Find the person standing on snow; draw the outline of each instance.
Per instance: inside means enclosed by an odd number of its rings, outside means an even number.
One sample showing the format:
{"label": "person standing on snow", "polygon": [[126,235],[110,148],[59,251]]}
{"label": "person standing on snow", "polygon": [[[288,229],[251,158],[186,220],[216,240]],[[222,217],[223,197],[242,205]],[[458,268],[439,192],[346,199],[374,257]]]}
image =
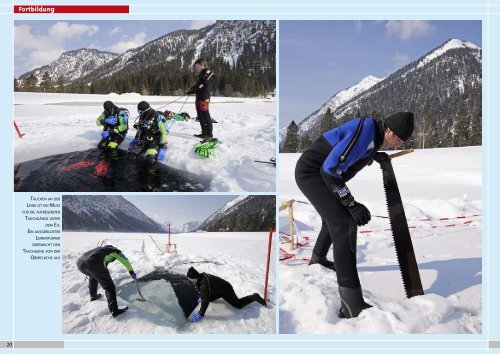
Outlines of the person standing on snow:
{"label": "person standing on snow", "polygon": [[199,273],[195,268],[190,267],[187,273],[187,278],[198,288],[201,303],[201,307],[198,313],[193,313],[188,320],[194,323],[199,322],[204,316],[210,302],[221,298],[234,307],[240,309],[255,301],[264,306],[266,306],[264,299],[257,293],[240,298],[236,294],[231,284],[225,280],[213,275],[205,273]]}
{"label": "person standing on snow", "polygon": [[201,134],[195,134],[195,136],[204,139],[209,139],[213,138],[213,130],[212,119],[209,112],[210,94],[210,82],[212,79],[214,74],[213,70],[209,69],[205,60],[200,58],[201,59],[196,60],[194,65],[198,76],[196,84],[191,87],[186,93],[185,95],[196,94],[196,98],[195,105],[199,122],[201,127]]}
{"label": "person standing on snow", "polygon": [[162,113],[151,108],[149,103],[145,101],[141,101],[138,105],[137,108],[139,116],[139,122],[133,125],[137,130],[135,137],[130,143],[129,148],[129,154],[135,157],[145,151],[146,153],[146,160],[151,163],[155,162],[158,160],[164,160],[166,155],[167,149],[168,134],[164,124],[165,118]]}
{"label": "person standing on snow", "polygon": [[[384,148],[398,147],[410,138],[414,129],[414,116],[412,112],[398,112],[381,121],[371,118],[356,118],[336,128],[322,134],[299,158],[295,170],[295,178],[297,185],[314,207],[322,219],[322,225],[309,264],[319,264],[336,272],[341,302],[339,317],[344,318],[357,317],[361,311],[372,306],[364,302],[356,264],[356,249],[357,227],[367,224],[371,218],[369,210],[362,204],[356,201],[345,183],[355,176],[360,170],[369,165],[380,156],[378,150]],[[333,242],[334,263],[326,259],[326,255]]]}
{"label": "person standing on snow", "polygon": [[98,149],[106,149],[114,150],[119,146],[126,136],[128,129],[128,125],[129,113],[127,109],[117,107],[112,101],[106,101],[103,105],[104,110],[101,115],[97,118],[96,122],[97,126],[103,126],[103,130],[101,134],[101,140],[98,145]]}
{"label": "person standing on snow", "polygon": [[127,311],[129,307],[118,308],[116,292],[116,289],[107,266],[113,261],[118,260],[123,264],[133,279],[137,278],[131,264],[122,252],[111,244],[105,246],[96,248],[86,252],[77,260],[77,266],[79,270],[89,278],[89,283],[90,301],[94,301],[100,298],[102,295],[97,293],[98,283],[104,289],[108,304],[108,307],[113,317],[115,317]]}

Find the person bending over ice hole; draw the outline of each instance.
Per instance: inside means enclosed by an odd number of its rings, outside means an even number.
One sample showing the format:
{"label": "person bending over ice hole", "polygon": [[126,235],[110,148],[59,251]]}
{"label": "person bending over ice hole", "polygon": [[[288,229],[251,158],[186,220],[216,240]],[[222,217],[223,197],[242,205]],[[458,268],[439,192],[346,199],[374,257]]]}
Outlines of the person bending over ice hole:
{"label": "person bending over ice hole", "polygon": [[113,261],[118,260],[123,264],[134,281],[137,277],[129,261],[121,251],[112,245],[105,246],[96,248],[86,252],[77,260],[77,266],[79,270],[89,278],[89,283],[90,301],[94,301],[100,298],[102,295],[97,293],[98,283],[104,289],[108,304],[108,307],[113,317],[115,317],[127,311],[129,307],[118,308],[116,292],[115,286],[107,266]]}
{"label": "person bending over ice hole", "polygon": [[130,143],[129,148],[129,153],[133,158],[145,151],[146,161],[150,163],[154,163],[158,160],[164,160],[166,155],[168,135],[164,123],[165,118],[161,112],[158,112],[150,107],[149,103],[145,101],[141,101],[137,107],[139,118],[138,122],[133,125],[137,130],[135,137]]}
{"label": "person bending over ice hole", "polygon": [[198,76],[196,84],[191,87],[186,93],[185,95],[196,94],[195,107],[196,107],[197,115],[201,128],[201,134],[195,134],[194,136],[204,139],[209,139],[213,138],[213,130],[212,119],[209,112],[210,94],[210,82],[212,79],[214,74],[213,70],[209,69],[205,60],[200,58],[201,59],[196,60],[194,65]]}
{"label": "person bending over ice hole", "polygon": [[110,101],[105,101],[103,105],[104,110],[101,115],[97,118],[96,122],[97,126],[103,126],[103,130],[101,134],[101,140],[98,145],[98,149],[108,149],[114,152],[124,139],[128,130],[128,125],[129,113],[127,109],[118,107]]}
{"label": "person bending over ice hole", "polygon": [[194,313],[187,319],[191,322],[195,323],[200,321],[204,316],[210,302],[221,298],[234,307],[240,309],[255,301],[264,306],[266,306],[264,299],[257,293],[240,298],[236,294],[231,284],[225,280],[213,275],[205,273],[199,273],[195,268],[190,267],[187,273],[187,277],[198,289],[200,298],[201,306],[198,313]]}
{"label": "person bending over ice hole", "polygon": [[[398,147],[410,138],[414,129],[414,116],[412,112],[398,112],[381,121],[371,118],[356,118],[336,128],[322,134],[299,158],[295,170],[295,177],[297,185],[314,207],[322,219],[322,226],[313,250],[310,264],[319,264],[336,272],[341,304],[339,318],[348,318],[357,317],[361,311],[372,306],[364,301],[357,270],[356,257],[357,227],[367,224],[371,218],[369,210],[362,204],[356,201],[345,183],[355,176],[359,171],[383,155],[377,151],[384,148]],[[329,261],[326,257],[329,249],[333,245],[334,262]]]}

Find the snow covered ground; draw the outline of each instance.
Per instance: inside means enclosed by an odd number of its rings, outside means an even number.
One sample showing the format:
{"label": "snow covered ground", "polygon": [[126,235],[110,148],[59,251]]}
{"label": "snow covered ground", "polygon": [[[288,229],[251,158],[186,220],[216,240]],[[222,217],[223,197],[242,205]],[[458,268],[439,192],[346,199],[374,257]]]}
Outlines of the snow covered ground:
{"label": "snow covered ground", "polygon": [[[214,125],[214,134],[221,142],[214,157],[208,160],[197,155],[193,152],[195,144],[200,140],[192,136],[201,132],[199,123],[193,120],[186,122],[176,122],[171,128],[166,161],[161,162],[176,168],[207,177],[211,180],[209,191],[238,192],[269,192],[275,190],[275,169],[272,165],[253,162],[256,160],[267,160],[276,155],[275,132],[275,100],[264,99],[213,97],[210,107],[211,116],[219,122]],[[185,98],[165,106],[179,97],[141,96],[136,93],[99,95],[26,93],[16,92],[15,97],[15,120],[21,132],[25,135],[21,140],[14,130],[14,157],[16,163],[51,155],[89,149],[96,146],[100,139],[101,127],[96,126],[95,121],[102,111],[102,103],[107,100],[111,100],[119,106],[129,109],[131,116],[129,124],[129,133],[120,148],[125,149],[134,136],[133,120],[137,115],[136,104],[142,100],[147,100],[153,108],[167,109],[175,112],[185,111],[195,118],[194,97],[190,96],[184,107]]]}
{"label": "snow covered ground", "polygon": [[[161,255],[147,234],[123,233],[82,233],[68,232],[63,234],[62,293],[62,307],[63,333],[218,333],[275,333],[275,277],[274,256],[271,260],[268,296],[270,300],[266,309],[255,303],[240,310],[233,308],[223,300],[216,300],[210,304],[203,320],[196,324],[188,324],[178,327],[160,315],[146,312],[119,297],[118,302],[120,307],[129,306],[128,312],[113,320],[109,312],[103,295],[100,301],[89,302],[88,283],[76,267],[76,261],[81,254],[90,249],[94,248],[103,240],[122,250],[133,266],[139,278],[158,267],[185,274],[191,265],[199,271],[219,276],[229,281],[233,286],[237,295],[241,297],[257,292],[263,295],[265,277],[268,237],[268,233],[190,233],[173,235],[171,242],[177,244],[178,253],[166,254]],[[112,262],[108,268],[117,287],[132,282],[127,270],[118,262]],[[153,234],[153,238],[161,248],[167,243],[167,235]],[[99,292],[104,293],[99,286]],[[199,263],[183,264],[191,262]]]}
{"label": "snow covered ground", "polygon": [[[395,254],[391,232],[383,230],[389,227],[387,219],[374,217],[368,225],[358,229],[358,270],[366,301],[375,307],[364,311],[357,319],[341,320],[335,315],[340,307],[335,273],[318,265],[308,266],[304,258],[309,258],[322,222],[310,204],[294,203],[294,215],[300,240],[305,241],[304,236],[310,236],[309,244],[298,248],[296,258],[280,264],[280,333],[482,333],[482,216],[439,221],[435,219],[482,214],[482,147],[418,150],[411,154],[395,159],[393,163],[409,224],[414,247],[421,274],[425,295],[406,300]],[[348,185],[356,200],[366,205],[373,215],[387,216],[380,167],[375,163],[360,172]],[[292,199],[307,201],[296,185],[294,179],[294,170],[299,154],[280,154],[280,202]],[[288,214],[284,210],[280,215],[280,231],[289,233]],[[372,233],[359,233],[364,230]]]}

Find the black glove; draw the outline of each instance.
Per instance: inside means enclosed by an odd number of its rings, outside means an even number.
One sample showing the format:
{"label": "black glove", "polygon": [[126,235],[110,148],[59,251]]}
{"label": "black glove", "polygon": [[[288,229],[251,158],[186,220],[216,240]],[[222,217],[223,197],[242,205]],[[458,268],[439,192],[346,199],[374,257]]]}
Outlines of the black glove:
{"label": "black glove", "polygon": [[371,219],[371,215],[368,209],[362,204],[355,201],[353,201],[349,207],[348,205],[348,210],[355,222],[358,226],[362,226],[368,223]]}
{"label": "black glove", "polygon": [[374,160],[378,162],[379,164],[383,162],[383,161],[387,161],[389,159],[389,155],[387,153],[383,152],[377,152],[375,155]]}

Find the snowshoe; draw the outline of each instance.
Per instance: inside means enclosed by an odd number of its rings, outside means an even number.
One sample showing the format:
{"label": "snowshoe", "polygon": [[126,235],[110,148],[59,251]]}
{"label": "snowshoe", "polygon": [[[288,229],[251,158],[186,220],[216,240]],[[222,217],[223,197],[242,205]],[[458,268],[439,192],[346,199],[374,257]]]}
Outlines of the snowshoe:
{"label": "snowshoe", "polygon": [[194,152],[200,155],[201,156],[209,158],[213,155],[213,151],[215,147],[219,142],[217,138],[212,138],[201,141],[200,143],[196,144]]}

